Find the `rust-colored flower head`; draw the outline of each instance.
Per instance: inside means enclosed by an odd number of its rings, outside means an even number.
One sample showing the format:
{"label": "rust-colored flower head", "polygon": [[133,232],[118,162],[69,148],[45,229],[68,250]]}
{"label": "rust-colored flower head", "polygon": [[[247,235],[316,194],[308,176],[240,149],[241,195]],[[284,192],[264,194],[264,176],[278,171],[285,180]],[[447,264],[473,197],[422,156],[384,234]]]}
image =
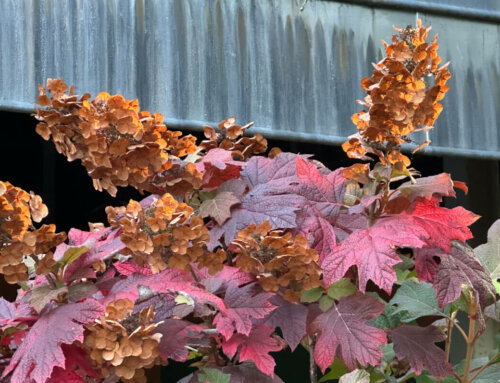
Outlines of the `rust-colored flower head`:
{"label": "rust-colored flower head", "polygon": [[[408,136],[417,131],[430,130],[443,108],[439,102],[448,90],[447,81],[451,76],[446,65],[437,68],[442,59],[437,55],[437,35],[430,44],[426,40],[430,28],[425,28],[419,19],[417,28],[394,29],[399,33],[393,36],[391,45],[383,42],[387,56],[374,66],[372,77],[362,79],[361,86],[368,94],[363,101],[358,101],[365,109],[353,115],[352,120],[358,129],[358,133],[354,134],[342,146],[349,157],[361,159],[371,159],[365,154],[370,153],[377,155],[383,164],[391,164],[404,171],[410,163],[409,159],[399,151],[401,144],[412,141]],[[431,141],[424,141],[417,150],[429,143]]]}
{"label": "rust-colored flower head", "polygon": [[194,262],[206,253],[205,245],[209,238],[207,229],[201,217],[194,215],[194,209],[185,203],[180,203],[170,194],[166,193],[145,209],[136,201],[131,200],[126,208],[113,208],[109,206],[106,210],[110,225],[121,229],[121,238],[127,247],[124,253],[132,255],[136,263],[140,265],[148,264],[154,274],[163,270],[168,266],[189,270],[191,262]]}
{"label": "rust-colored flower head", "polygon": [[215,148],[221,148],[232,152],[234,160],[245,160],[251,156],[265,152],[267,148],[267,140],[261,134],[257,134],[251,137],[247,136],[243,137],[244,132],[254,124],[250,123],[244,126],[236,125],[236,117],[231,117],[220,122],[217,128],[206,126],[203,128],[204,134],[207,139],[201,142],[200,147],[206,151]]}
{"label": "rust-colored flower head", "polygon": [[[48,79],[46,89],[39,85],[38,103],[46,109],[37,109],[36,117],[40,122],[35,130],[46,140],[52,138],[58,152],[66,155],[69,161],[80,159],[93,180],[94,187],[99,190],[107,190],[112,196],[116,195],[118,186],[133,186],[141,192],[145,190],[154,193],[172,189],[172,178],[168,172],[174,165],[183,169],[187,166],[179,158],[195,152],[197,148],[194,137],[188,136],[181,137],[181,133],[168,130],[163,122],[163,117],[160,113],[151,114],[147,111],[140,111],[138,100],[128,100],[120,95],[111,95],[102,91],[94,100],[90,100],[90,95],[86,94],[79,98],[73,94],[73,88],[66,94],[67,87],[61,79]],[[201,175],[190,167],[184,179],[182,172],[178,169],[176,178],[182,177],[175,184],[184,181],[181,192],[186,192],[201,181]],[[52,97],[47,96],[47,92],[51,93]]]}
{"label": "rust-colored flower head", "polygon": [[54,263],[52,256],[52,250],[67,237],[64,233],[55,233],[55,225],[44,225],[36,230],[32,221],[38,222],[48,214],[47,208],[40,197],[31,192],[30,194],[8,182],[0,182],[0,271],[8,283],[17,283],[28,279],[28,269],[24,263],[24,256],[30,256],[37,262],[36,267],[37,274],[47,274]]}
{"label": "rust-colored flower head", "polygon": [[311,289],[320,285],[321,270],[317,263],[318,254],[314,249],[310,249],[306,238],[300,235],[294,237],[292,233],[279,230],[273,230],[269,222],[265,221],[259,226],[251,225],[239,232],[233,244],[237,246],[236,255],[236,265],[243,270],[256,275],[260,285],[267,291],[276,291],[283,290],[283,297],[291,301],[298,301],[301,289]]}

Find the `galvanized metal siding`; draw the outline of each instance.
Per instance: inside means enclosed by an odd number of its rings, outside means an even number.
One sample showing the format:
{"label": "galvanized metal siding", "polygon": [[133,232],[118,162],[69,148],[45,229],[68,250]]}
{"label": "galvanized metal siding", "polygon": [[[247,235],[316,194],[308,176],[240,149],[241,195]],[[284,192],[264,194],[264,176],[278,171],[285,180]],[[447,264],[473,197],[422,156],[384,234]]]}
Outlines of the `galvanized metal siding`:
{"label": "galvanized metal siding", "polygon": [[355,130],[349,116],[359,109],[354,100],[364,97],[358,82],[372,71],[370,62],[381,59],[381,39],[390,40],[393,25],[405,26],[416,22],[413,6],[426,25],[431,24],[440,37],[441,57],[452,62],[451,89],[444,102],[445,109],[431,135],[431,151],[472,156],[500,157],[498,126],[500,122],[500,57],[499,2],[486,0],[473,2],[475,9],[464,8],[471,1],[459,0],[434,1],[426,0],[379,0],[329,1],[309,0],[301,12],[304,0],[67,0],[0,0],[0,109],[33,110],[37,84],[49,77],[61,77],[81,92],[96,93],[103,90],[139,99],[143,108],[163,113],[172,126],[195,128],[234,115],[242,122],[255,121],[256,130],[273,137],[329,143],[340,143]]}

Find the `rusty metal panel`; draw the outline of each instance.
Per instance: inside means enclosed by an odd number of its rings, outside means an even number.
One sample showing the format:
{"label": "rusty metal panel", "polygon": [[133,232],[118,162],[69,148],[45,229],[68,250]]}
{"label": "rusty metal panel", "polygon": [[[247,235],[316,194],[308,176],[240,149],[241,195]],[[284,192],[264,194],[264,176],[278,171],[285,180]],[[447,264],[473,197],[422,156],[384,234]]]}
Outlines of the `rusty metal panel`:
{"label": "rusty metal panel", "polygon": [[0,0],[0,109],[32,111],[36,93],[36,85],[49,77],[61,77],[68,83],[76,85],[76,91],[96,93],[103,90],[139,99],[143,108],[163,113],[169,125],[194,129],[236,114],[240,122],[256,121],[254,131],[261,131],[268,136],[292,140],[339,144],[356,129],[350,121],[350,115],[359,109],[354,100],[364,97],[358,82],[371,72],[371,62],[382,58],[380,39],[390,39],[393,25],[415,24],[416,13],[439,33],[442,58],[451,61],[452,78],[449,83],[451,89],[444,101],[445,108],[430,136],[433,142],[427,152],[480,157],[500,158],[500,139],[498,129],[500,119],[500,2],[493,0],[353,0],[347,1],[287,0]]}

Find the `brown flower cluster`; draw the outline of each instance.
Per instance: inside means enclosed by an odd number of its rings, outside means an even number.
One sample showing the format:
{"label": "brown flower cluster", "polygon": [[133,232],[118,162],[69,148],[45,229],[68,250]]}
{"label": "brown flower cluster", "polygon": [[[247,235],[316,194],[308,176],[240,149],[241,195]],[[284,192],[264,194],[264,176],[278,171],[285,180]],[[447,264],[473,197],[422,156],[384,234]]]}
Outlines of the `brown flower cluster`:
{"label": "brown flower cluster", "polygon": [[107,207],[108,220],[111,226],[122,228],[121,238],[127,247],[128,252],[139,265],[149,264],[153,273],[163,271],[167,266],[189,270],[189,263],[195,261],[205,253],[205,245],[209,238],[207,229],[204,224],[203,219],[199,216],[193,215],[193,208],[186,204],[177,202],[170,194],[165,193],[162,197],[154,201],[150,206],[143,208],[138,202],[131,200],[127,206],[117,208]]}
{"label": "brown flower cluster", "polygon": [[[438,68],[441,60],[437,53],[438,46],[436,35],[431,43],[425,42],[430,28],[423,27],[419,19],[417,28],[395,29],[399,34],[393,36],[391,45],[384,42],[387,57],[374,66],[375,68],[371,77],[362,79],[361,86],[367,94],[363,102],[357,101],[367,109],[353,115],[352,120],[359,132],[342,145],[344,150],[350,158],[370,159],[365,154],[372,153],[378,156],[383,163],[391,163],[402,169],[410,165],[410,160],[399,152],[399,146],[405,142],[411,142],[408,136],[417,130],[430,130],[443,108],[439,102],[448,90],[446,83],[451,76],[446,65]],[[431,142],[427,141],[418,146],[417,150]],[[432,84],[425,78],[433,78]]]}
{"label": "brown flower cluster", "polygon": [[203,129],[204,134],[207,139],[201,142],[200,147],[206,151],[215,148],[221,148],[232,152],[232,155],[235,160],[245,160],[251,156],[265,152],[267,148],[267,141],[261,134],[257,134],[251,137],[247,136],[243,137],[244,132],[254,124],[250,123],[244,126],[236,125],[236,117],[231,117],[219,123],[217,129],[206,125]]}
{"label": "brown flower cluster", "polygon": [[112,373],[116,374],[124,383],[146,383],[145,369],[161,363],[158,345],[162,335],[154,332],[159,323],[153,323],[154,314],[153,307],[145,308],[138,313],[133,313],[133,303],[128,299],[120,299],[111,303],[107,306],[105,315],[91,324],[86,326],[87,330],[85,334],[83,345],[87,350],[91,359],[99,369],[103,377],[107,377]]}
{"label": "brown flower cluster", "polygon": [[[145,190],[154,193],[168,189],[174,182],[175,177],[165,180],[165,174],[173,166],[173,162],[197,150],[194,136],[181,136],[181,132],[168,130],[163,122],[163,116],[158,113],[152,115],[147,111],[140,111],[138,100],[128,100],[120,95],[111,95],[102,91],[94,100],[90,100],[90,94],[85,94],[80,98],[73,94],[73,86],[67,94],[67,86],[61,79],[48,79],[46,89],[39,85],[38,104],[48,108],[37,110],[35,117],[40,121],[35,130],[46,140],[52,138],[58,152],[63,154],[71,161],[79,158],[93,180],[94,187],[99,190],[106,189],[112,196],[116,195],[117,186],[133,186],[141,192]],[[188,171],[188,176],[201,179],[193,164]],[[47,95],[47,91],[53,95],[50,99]]]}
{"label": "brown flower cluster", "polygon": [[39,196],[31,192],[30,194],[19,188],[14,186],[7,182],[0,182],[0,273],[4,274],[5,280],[9,283],[17,283],[28,279],[28,269],[23,260],[25,256],[32,256],[37,264],[37,274],[47,274],[54,263],[52,250],[67,237],[64,233],[55,233],[55,225],[44,225],[38,229],[34,227],[32,221],[39,222],[48,214],[48,209]]}
{"label": "brown flower cluster", "polygon": [[269,222],[265,221],[259,226],[251,225],[238,232],[237,238],[232,243],[238,246],[236,265],[244,271],[252,273],[257,276],[259,283],[265,291],[278,291],[281,286],[284,290],[283,297],[288,300],[294,302],[299,300],[301,291],[320,286],[321,269],[316,262],[319,254],[313,249],[308,248],[308,241],[304,236],[298,235],[294,237],[290,232],[284,233],[278,229],[273,231]]}

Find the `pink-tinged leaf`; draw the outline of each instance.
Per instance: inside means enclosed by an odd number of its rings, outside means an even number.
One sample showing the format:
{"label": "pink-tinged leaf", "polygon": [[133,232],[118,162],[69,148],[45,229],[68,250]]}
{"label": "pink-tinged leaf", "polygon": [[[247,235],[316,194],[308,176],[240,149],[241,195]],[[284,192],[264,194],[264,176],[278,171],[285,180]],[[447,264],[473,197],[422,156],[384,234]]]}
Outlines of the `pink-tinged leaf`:
{"label": "pink-tinged leaf", "polygon": [[277,307],[268,301],[274,294],[264,292],[258,289],[257,285],[253,284],[247,285],[243,287],[239,287],[234,284],[230,284],[227,288],[224,301],[227,307],[227,311],[225,314],[221,313],[217,314],[213,322],[217,329],[226,339],[230,338],[235,330],[240,334],[248,335],[251,331],[255,320],[263,318]]}
{"label": "pink-tinged leaf", "polygon": [[435,378],[441,378],[453,373],[453,369],[450,363],[446,361],[445,352],[434,343],[446,340],[446,337],[440,329],[434,326],[423,327],[406,325],[403,325],[391,331],[391,337],[393,341],[395,354],[399,360],[407,359],[415,372],[419,376],[424,369],[429,371]]}
{"label": "pink-tinged leaf", "polygon": [[31,328],[20,347],[15,352],[9,365],[3,373],[4,377],[12,371],[11,383],[24,383],[32,380],[37,383],[45,383],[55,367],[65,368],[65,358],[61,345],[66,344],[71,344],[77,341],[83,341],[84,324],[91,322],[101,316],[104,312],[104,307],[96,301],[88,299],[84,302],[67,304],[45,312]]}
{"label": "pink-tinged leaf", "polygon": [[357,361],[362,365],[370,364],[378,365],[383,354],[379,346],[387,343],[385,331],[373,327],[365,322],[379,316],[384,310],[384,305],[374,298],[356,292],[356,294],[341,298],[338,304],[334,304],[329,310],[321,314],[312,321],[309,328],[309,334],[317,333],[317,339],[314,356],[316,362],[323,372],[332,362],[337,353],[349,369],[355,369]]}
{"label": "pink-tinged leaf", "polygon": [[326,255],[330,254],[336,245],[336,234],[333,226],[325,219],[321,215],[314,207],[309,207],[309,209],[305,209],[297,215],[297,226],[301,233],[309,239],[309,246],[317,251],[319,255],[319,263],[322,262]]}
{"label": "pink-tinged leaf", "polygon": [[296,159],[298,155],[293,153],[281,153],[273,159],[258,156],[252,157],[247,163],[247,167],[242,171],[241,178],[252,188],[262,184],[266,184],[271,182],[286,185],[297,180]]}
{"label": "pink-tinged leaf", "polygon": [[255,281],[255,276],[249,273],[247,273],[238,268],[225,265],[222,270],[213,275],[209,273],[208,268],[199,269],[197,265],[191,264],[196,277],[205,287],[208,291],[214,294],[224,293],[229,285],[232,284],[239,286]]}
{"label": "pink-tinged leaf", "polygon": [[350,235],[346,240],[335,247],[331,253],[324,257],[321,263],[324,274],[324,281],[329,285],[341,279],[352,265],[358,266],[359,282],[359,289],[364,293],[368,280],[371,280],[381,288],[390,293],[393,285],[397,279],[393,266],[401,261],[395,250],[395,246],[404,247],[421,247],[425,244],[420,238],[427,234],[422,228],[405,225],[397,217],[378,220],[373,226],[366,229],[357,231]]}
{"label": "pink-tinged leaf", "polygon": [[50,378],[46,383],[62,383],[60,382],[69,383],[85,383],[85,380],[77,374],[75,370],[71,369],[63,369],[59,367],[55,367],[52,374]]}
{"label": "pink-tinged leaf", "polygon": [[213,199],[209,199],[202,202],[199,212],[202,217],[210,217],[214,218],[217,223],[221,226],[231,215],[231,207],[241,202],[240,200],[236,195],[229,191],[223,192],[219,191]]}
{"label": "pink-tinged leaf", "polygon": [[405,195],[411,201],[418,197],[424,197],[429,199],[435,196],[441,197],[446,196],[455,197],[455,192],[453,186],[453,182],[449,173],[442,173],[437,175],[415,179],[415,182],[407,182],[402,184],[398,188],[399,193],[394,193],[394,198],[401,194]]}
{"label": "pink-tinged leaf", "polygon": [[138,286],[143,286],[148,288],[155,292],[176,292],[189,295],[197,304],[202,305],[208,304],[213,305],[219,309],[221,313],[226,313],[226,307],[222,299],[206,291],[204,286],[194,281],[191,275],[183,270],[175,269],[166,269],[158,274],[146,275],[136,273],[114,284],[110,292],[102,302],[106,305],[112,301],[118,299],[127,298],[134,302],[140,296]]}
{"label": "pink-tinged leaf", "polygon": [[443,253],[441,249],[435,248],[424,248],[420,249],[414,249],[413,253],[415,261],[415,268],[417,272],[418,279],[422,281],[433,282],[439,265],[439,258]]}
{"label": "pink-tinged leaf", "polygon": [[129,261],[125,262],[118,262],[113,264],[114,268],[115,267],[119,274],[126,276],[129,276],[135,273],[139,273],[145,275],[151,275],[152,273],[150,268],[146,267],[142,267],[133,262]]}
{"label": "pink-tinged leaf", "polygon": [[277,306],[265,319],[264,323],[273,328],[280,327],[282,331],[284,339],[293,351],[298,345],[307,332],[307,322],[308,310],[306,306],[286,301],[278,295],[276,295],[271,299],[271,303]]}
{"label": "pink-tinged leaf", "polygon": [[200,332],[206,328],[202,326],[194,324],[190,322],[178,319],[167,319],[157,327],[155,332],[163,334],[159,344],[159,348],[161,357],[165,362],[168,358],[181,362],[188,360],[189,352],[186,346],[190,346],[194,347],[207,344],[208,339],[202,339],[203,335]]}
{"label": "pink-tinged leaf", "polygon": [[465,243],[454,241],[451,246],[451,254],[441,253],[441,260],[435,276],[433,286],[436,291],[439,304],[442,307],[451,302],[455,301],[460,296],[462,289],[462,285],[466,285],[471,289],[476,292],[476,298],[483,309],[486,307],[488,300],[488,295],[495,297],[496,291],[489,275],[485,270],[476,257],[472,248]]}
{"label": "pink-tinged leaf", "polygon": [[428,199],[418,198],[408,212],[402,213],[400,217],[401,225],[407,226],[417,226],[423,229],[427,232],[426,242],[428,247],[438,247],[442,249],[446,252],[450,252],[450,242],[456,240],[465,241],[473,237],[468,227],[477,220],[479,216],[460,207],[449,209],[438,206],[438,199]]}
{"label": "pink-tinged leaf", "polygon": [[215,189],[225,181],[239,177],[241,169],[245,166],[245,162],[237,161],[233,160],[231,152],[220,148],[214,148],[205,155],[200,162],[196,164],[197,170],[203,173],[203,188],[209,190]]}
{"label": "pink-tinged leaf", "polygon": [[278,344],[277,340],[270,336],[272,335],[273,329],[265,325],[261,324],[252,329],[248,336],[241,334],[235,334],[228,340],[222,342],[223,352],[231,358],[234,357],[239,348],[239,361],[253,361],[258,369],[267,375],[273,376],[275,362],[272,356],[269,355],[269,352],[279,351],[282,347]]}
{"label": "pink-tinged leaf", "polygon": [[78,229],[72,228],[68,233],[68,242],[70,246],[82,246],[90,240],[95,243],[97,243],[101,241],[107,237],[113,229],[111,228],[104,228],[100,230],[90,232],[84,231]]}
{"label": "pink-tinged leaf", "polygon": [[297,175],[298,180],[303,187],[304,185],[304,192],[309,196],[308,200],[310,201],[334,203],[342,204],[342,200],[345,189],[345,181],[346,181],[341,168],[325,176],[319,172],[315,164],[298,156],[296,157]]}

